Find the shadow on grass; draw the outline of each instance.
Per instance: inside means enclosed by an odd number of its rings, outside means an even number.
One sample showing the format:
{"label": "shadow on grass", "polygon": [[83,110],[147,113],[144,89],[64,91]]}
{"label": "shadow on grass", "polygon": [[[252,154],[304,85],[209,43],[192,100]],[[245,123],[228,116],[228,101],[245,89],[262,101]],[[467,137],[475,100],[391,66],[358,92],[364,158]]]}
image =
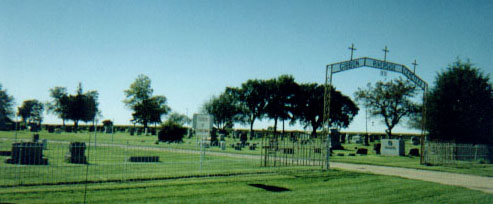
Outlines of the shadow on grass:
{"label": "shadow on grass", "polygon": [[282,187],[266,185],[262,184],[249,184],[247,185],[263,189],[267,191],[274,192],[278,192],[291,191],[290,189]]}

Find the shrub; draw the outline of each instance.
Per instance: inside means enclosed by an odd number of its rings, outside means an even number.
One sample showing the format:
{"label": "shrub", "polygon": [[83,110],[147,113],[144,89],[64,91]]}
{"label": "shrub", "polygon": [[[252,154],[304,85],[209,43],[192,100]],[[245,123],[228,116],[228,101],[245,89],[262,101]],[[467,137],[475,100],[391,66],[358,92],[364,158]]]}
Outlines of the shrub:
{"label": "shrub", "polygon": [[159,131],[158,135],[158,139],[159,141],[168,142],[181,142],[183,138],[187,131],[187,129],[177,123],[168,121],[162,125],[162,129]]}
{"label": "shrub", "polygon": [[65,132],[72,132],[72,126],[65,126]]}
{"label": "shrub", "polygon": [[130,126],[129,131],[129,132],[132,137],[135,133],[135,128],[131,127]]}
{"label": "shrub", "polygon": [[55,127],[53,126],[46,126],[47,131],[50,133],[54,133],[55,131]]}

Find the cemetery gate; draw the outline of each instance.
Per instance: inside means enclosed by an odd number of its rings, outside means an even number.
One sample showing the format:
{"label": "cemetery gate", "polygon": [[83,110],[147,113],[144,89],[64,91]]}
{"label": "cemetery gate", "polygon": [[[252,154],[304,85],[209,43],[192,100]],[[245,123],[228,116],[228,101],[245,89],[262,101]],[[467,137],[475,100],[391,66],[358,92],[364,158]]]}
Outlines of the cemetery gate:
{"label": "cemetery gate", "polygon": [[[394,63],[386,61],[386,55],[388,51],[387,46],[383,51],[385,52],[384,61],[381,60],[365,57],[353,59],[353,51],[356,50],[353,45],[349,48],[351,51],[351,57],[349,61],[345,61],[326,65],[325,85],[324,102],[324,123],[323,127],[324,129],[323,133],[328,133],[329,126],[328,121],[330,114],[331,91],[332,85],[332,76],[333,74],[358,68],[363,67],[369,67],[378,69],[386,71],[390,71],[403,74],[406,78],[412,82],[417,86],[423,90],[423,104],[427,103],[426,102],[426,97],[428,89],[428,84],[423,80],[415,74],[415,66],[413,71],[412,71],[404,65]],[[422,125],[421,140],[421,159],[420,161],[423,165],[424,159],[424,149],[425,127],[426,110],[426,106],[424,106],[422,115],[423,115]],[[417,66],[416,61],[412,65]],[[327,162],[327,169],[329,163]],[[327,134],[323,134],[325,135],[330,136]]]}
{"label": "cemetery gate", "polygon": [[302,132],[290,132],[285,134],[269,134],[262,137],[261,162],[261,166],[268,167],[295,166],[319,166],[323,168],[326,164],[327,160],[326,160],[328,151],[326,140],[322,135],[312,135]]}

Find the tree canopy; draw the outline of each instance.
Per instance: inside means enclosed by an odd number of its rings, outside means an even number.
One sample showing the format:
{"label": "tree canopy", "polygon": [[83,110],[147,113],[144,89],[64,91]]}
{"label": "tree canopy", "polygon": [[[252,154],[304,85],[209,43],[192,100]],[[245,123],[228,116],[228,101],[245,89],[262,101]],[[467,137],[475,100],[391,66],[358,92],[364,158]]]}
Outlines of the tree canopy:
{"label": "tree canopy", "polygon": [[144,128],[147,129],[149,123],[161,123],[161,116],[167,114],[171,109],[166,105],[167,101],[166,97],[161,95],[153,96],[152,97],[153,91],[151,87],[151,81],[149,77],[145,75],[140,74],[127,90],[123,90],[126,97],[124,101],[125,105],[134,111],[132,114],[133,119],[130,121],[144,125]]}
{"label": "tree canopy", "polygon": [[[322,129],[324,109],[324,95],[325,89],[324,85],[319,85],[315,83],[300,84],[297,93],[296,91],[295,100],[294,112],[293,114],[296,120],[297,120],[306,127],[310,126],[312,127],[312,131],[311,135],[315,137],[317,129]],[[349,97],[344,95],[340,92],[332,88],[331,96],[331,102],[329,123],[331,126],[335,126],[339,128],[344,128],[349,126],[349,125],[357,114],[359,110],[357,106]]]}
{"label": "tree canopy", "polygon": [[208,102],[204,103],[203,107],[203,111],[207,113],[212,115],[214,119],[213,122],[215,126],[219,129],[225,130],[227,128],[232,128],[234,122],[241,120],[238,116],[240,112],[240,109],[236,102],[234,98],[229,92],[226,91],[218,97],[213,96]]}
{"label": "tree canopy", "polygon": [[88,122],[93,121],[99,113],[98,104],[98,91],[89,91],[84,93],[82,88],[82,84],[80,82],[75,95],[68,95],[65,87],[56,87],[50,90],[50,95],[54,100],[48,104],[48,111],[53,113],[62,119],[65,124],[65,120],[72,120],[74,123],[74,130],[77,131],[79,121]]}
{"label": "tree canopy", "polygon": [[457,60],[444,71],[437,75],[434,88],[430,90],[427,102],[427,114],[426,125],[431,140],[446,141],[461,143],[493,143],[493,92],[492,85],[489,81],[489,76],[484,75],[479,69],[475,67],[469,62],[464,62]]}
{"label": "tree canopy", "polygon": [[240,111],[240,117],[239,121],[246,122],[250,124],[250,137],[253,137],[254,134],[253,127],[255,120],[262,119],[265,115],[266,111],[267,99],[269,95],[269,91],[266,84],[265,80],[254,79],[250,79],[243,83],[242,83],[240,88],[233,88],[229,87],[225,89],[236,101]]}
{"label": "tree canopy", "polygon": [[18,112],[17,114],[21,116],[23,122],[26,123],[35,123],[39,125],[41,124],[43,117],[44,106],[43,103],[42,103],[35,99],[31,99],[33,100],[27,100],[23,102],[22,106],[18,108]]}
{"label": "tree canopy", "polygon": [[356,100],[364,105],[368,109],[371,116],[376,117],[382,117],[384,123],[387,127],[386,133],[389,138],[392,138],[392,129],[404,118],[406,118],[414,114],[419,111],[419,106],[411,100],[416,95],[416,91],[415,87],[407,81],[401,78],[387,82],[377,82],[374,87],[369,83],[367,89],[363,89],[359,88],[355,94]]}
{"label": "tree canopy", "polygon": [[65,127],[65,122],[68,118],[69,108],[69,100],[67,92],[65,87],[55,87],[51,89],[50,90],[50,97],[54,99],[51,102],[47,103],[47,111],[48,113],[52,113],[58,116],[58,117],[62,119],[63,124]]}
{"label": "tree canopy", "polygon": [[297,84],[292,76],[286,75],[282,75],[277,78],[270,79],[265,82],[267,93],[268,91],[267,104],[265,107],[265,112],[267,117],[274,120],[274,133],[278,132],[277,131],[277,125],[278,119],[282,120],[282,121],[290,119],[292,116],[292,108],[295,102],[294,97],[298,88],[298,84]]}
{"label": "tree canopy", "polygon": [[0,129],[4,129],[9,121],[11,119],[9,119],[14,113],[14,108],[13,110],[14,103],[14,99],[12,96],[8,95],[7,90],[6,90],[2,88],[2,84],[0,84]]}

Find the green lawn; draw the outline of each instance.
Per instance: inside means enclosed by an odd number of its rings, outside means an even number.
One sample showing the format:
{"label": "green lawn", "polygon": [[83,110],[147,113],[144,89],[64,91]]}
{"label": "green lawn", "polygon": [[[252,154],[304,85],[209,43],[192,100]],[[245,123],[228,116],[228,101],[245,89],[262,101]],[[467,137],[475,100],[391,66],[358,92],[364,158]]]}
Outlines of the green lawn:
{"label": "green lawn", "polygon": [[[460,187],[442,185],[428,182],[392,177],[333,170],[328,171],[312,170],[302,170],[294,168],[287,170],[279,170],[274,173],[256,174],[258,173],[230,176],[223,176],[199,178],[188,178],[141,182],[89,184],[87,190],[87,201],[98,203],[250,203],[400,203],[404,202],[423,203],[493,203],[493,195]],[[84,198],[84,185],[61,185],[57,186],[39,186],[8,188],[0,188],[0,200],[4,202],[23,203],[82,202]],[[282,192],[275,192],[265,186],[281,188]],[[250,184],[261,184],[263,188],[256,187]]]}
{"label": "green lawn", "polygon": [[[411,168],[459,173],[476,175],[493,177],[493,165],[470,162],[459,164],[444,166],[428,166],[420,165],[420,157],[388,157],[376,155],[373,150],[373,145],[367,146],[360,144],[342,144],[346,150],[336,150],[330,160],[336,162],[357,163],[361,164],[378,165]],[[192,150],[199,150],[200,148],[197,142],[196,138],[185,138],[183,143],[177,143],[169,144],[165,143],[155,144],[157,139],[156,136],[131,136],[127,133],[119,133],[113,134],[97,133],[96,140],[99,143],[120,144],[137,146],[170,148]],[[89,141],[89,137],[94,143],[94,133],[63,133],[59,134],[49,133],[42,131],[39,138],[43,139],[69,141]],[[228,145],[227,150],[221,150],[217,147],[213,147],[207,148],[207,151],[218,152],[223,152],[239,154],[259,155],[261,152],[259,148],[250,151],[247,147],[240,151],[235,150]],[[1,138],[15,139],[15,132],[0,132],[0,150],[10,150],[10,142],[2,141]],[[348,156],[349,153],[356,153],[355,147],[360,148],[366,148],[369,150],[367,156]],[[18,140],[27,140],[31,139],[33,133],[25,131],[18,131],[17,136]],[[409,140],[406,144],[406,155],[411,148],[420,148],[420,146],[412,145]],[[226,138],[226,144],[232,144],[239,142],[239,139]],[[257,143],[259,147],[262,142],[260,139],[255,139],[250,143]],[[345,156],[337,156],[337,153],[344,153]]]}

